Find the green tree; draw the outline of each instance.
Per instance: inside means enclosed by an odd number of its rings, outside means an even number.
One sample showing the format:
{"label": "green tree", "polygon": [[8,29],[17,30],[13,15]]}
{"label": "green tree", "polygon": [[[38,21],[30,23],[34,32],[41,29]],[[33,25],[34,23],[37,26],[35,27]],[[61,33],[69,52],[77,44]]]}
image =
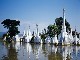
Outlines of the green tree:
{"label": "green tree", "polygon": [[47,31],[47,35],[50,36],[51,40],[52,43],[52,39],[55,35],[55,33],[56,35],[58,31],[58,27],[54,24],[55,25],[50,25],[46,28],[49,29]]}
{"label": "green tree", "polygon": [[[44,39],[46,38],[46,36],[50,36],[51,39],[52,39],[52,37],[54,37],[55,34],[59,35],[61,33],[61,30],[62,30],[62,25],[63,25],[63,18],[61,17],[55,19],[55,24],[50,25],[47,27],[47,33],[41,34],[41,38]],[[65,20],[66,29],[68,33],[68,31],[70,31],[70,25],[69,22],[66,21],[66,19]],[[56,25],[55,25],[56,24]]]}
{"label": "green tree", "polygon": [[18,34],[19,33],[21,32],[19,31],[18,30],[18,26],[20,26],[20,21],[13,20],[7,19],[2,22],[0,23],[3,24],[4,28],[7,28],[8,29],[7,34],[8,32],[8,37],[9,35],[12,40],[12,37]]}
{"label": "green tree", "polygon": [[46,40],[47,34],[45,27],[43,31],[42,29],[42,34],[40,34],[41,38],[44,44],[45,42],[45,38]]}
{"label": "green tree", "polygon": [[54,24],[55,25],[50,25],[46,28],[49,29],[47,31],[47,35],[51,37],[55,37],[53,36],[58,33],[58,27]]}
{"label": "green tree", "polygon": [[[54,37],[55,34],[59,35],[61,33],[61,30],[62,30],[63,18],[61,17],[55,19],[55,24],[50,25],[47,27],[48,30],[47,31],[47,35],[50,36],[51,38]],[[68,29],[70,31],[70,24],[65,20],[65,24],[67,29],[66,29],[68,33]],[[56,24],[56,25],[55,25]]]}
{"label": "green tree", "polygon": [[[63,19],[62,17],[58,17],[60,18],[56,18],[55,21],[58,28],[58,33],[56,34],[60,34],[62,29]],[[69,29],[70,32],[70,26],[69,22],[66,21],[66,18],[65,20],[65,22],[67,33]]]}

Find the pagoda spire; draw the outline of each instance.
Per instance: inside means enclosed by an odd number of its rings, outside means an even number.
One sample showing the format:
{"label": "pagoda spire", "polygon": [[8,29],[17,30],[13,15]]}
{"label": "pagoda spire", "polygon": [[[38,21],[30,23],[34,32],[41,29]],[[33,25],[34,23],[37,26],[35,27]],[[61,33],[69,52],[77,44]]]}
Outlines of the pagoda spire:
{"label": "pagoda spire", "polygon": [[65,28],[65,9],[63,7],[63,28]]}
{"label": "pagoda spire", "polygon": [[76,25],[75,27],[75,37],[76,35]]}
{"label": "pagoda spire", "polygon": [[38,24],[36,24],[37,32],[37,36],[38,34]]}

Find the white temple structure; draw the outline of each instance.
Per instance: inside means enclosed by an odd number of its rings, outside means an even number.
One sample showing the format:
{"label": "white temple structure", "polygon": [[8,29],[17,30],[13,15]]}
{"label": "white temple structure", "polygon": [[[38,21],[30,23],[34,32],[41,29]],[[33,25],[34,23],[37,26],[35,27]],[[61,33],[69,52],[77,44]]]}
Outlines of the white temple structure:
{"label": "white temple structure", "polygon": [[74,42],[72,34],[72,28],[70,34],[68,31],[68,39],[71,45],[73,42]]}
{"label": "white temple structure", "polygon": [[16,42],[20,42],[20,38],[19,35],[16,35],[15,38]]}
{"label": "white temple structure", "polygon": [[25,29],[23,32],[23,36],[27,35],[26,34]]}
{"label": "white temple structure", "polygon": [[[72,35],[71,35],[71,37],[70,37],[70,34],[66,32],[66,26],[65,26],[65,9],[63,9],[63,25],[62,26],[62,29],[61,32],[58,37],[59,42],[62,45],[70,44],[70,40],[72,40]],[[71,34],[72,34],[72,31],[71,31]],[[69,40],[69,39],[71,39]]]}
{"label": "white temple structure", "polygon": [[50,36],[47,36],[44,43],[51,43],[51,39]]}
{"label": "white temple structure", "polygon": [[58,44],[58,42],[57,35],[55,35],[52,39],[52,41],[50,37],[51,36],[47,36],[45,40],[45,43],[51,43],[56,44],[54,43]]}
{"label": "white temple structure", "polygon": [[34,39],[34,43],[42,43],[41,37],[39,36],[38,25],[36,23],[36,33]]}
{"label": "white temple structure", "polygon": [[29,28],[25,34],[25,32],[24,30],[24,34],[23,34],[25,38],[25,42],[27,42],[27,43],[31,41],[32,35],[30,31],[30,25]]}
{"label": "white temple structure", "polygon": [[54,45],[55,43],[58,44],[57,34],[55,34],[53,41]]}
{"label": "white temple structure", "polygon": [[80,43],[80,32],[79,34],[79,45]]}
{"label": "white temple structure", "polygon": [[74,42],[75,45],[79,44],[80,41],[78,37],[77,39],[76,28],[75,30],[75,37],[73,38]]}

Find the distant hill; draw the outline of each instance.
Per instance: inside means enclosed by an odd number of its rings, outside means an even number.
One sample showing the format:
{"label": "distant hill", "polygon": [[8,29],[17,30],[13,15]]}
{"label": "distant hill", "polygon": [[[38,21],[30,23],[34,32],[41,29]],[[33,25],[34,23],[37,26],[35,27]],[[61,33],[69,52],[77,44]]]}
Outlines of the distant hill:
{"label": "distant hill", "polygon": [[4,36],[2,35],[6,33],[7,32],[0,32],[0,37]]}

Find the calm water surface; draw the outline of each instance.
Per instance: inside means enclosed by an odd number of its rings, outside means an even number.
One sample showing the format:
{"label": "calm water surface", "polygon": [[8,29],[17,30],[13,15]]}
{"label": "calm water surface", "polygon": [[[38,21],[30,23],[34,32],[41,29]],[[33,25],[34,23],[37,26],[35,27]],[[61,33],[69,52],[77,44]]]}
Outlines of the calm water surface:
{"label": "calm water surface", "polygon": [[56,46],[48,44],[35,44],[23,43],[17,42],[13,44],[6,44],[2,42],[0,42],[0,60],[80,60],[80,47],[78,46]]}

